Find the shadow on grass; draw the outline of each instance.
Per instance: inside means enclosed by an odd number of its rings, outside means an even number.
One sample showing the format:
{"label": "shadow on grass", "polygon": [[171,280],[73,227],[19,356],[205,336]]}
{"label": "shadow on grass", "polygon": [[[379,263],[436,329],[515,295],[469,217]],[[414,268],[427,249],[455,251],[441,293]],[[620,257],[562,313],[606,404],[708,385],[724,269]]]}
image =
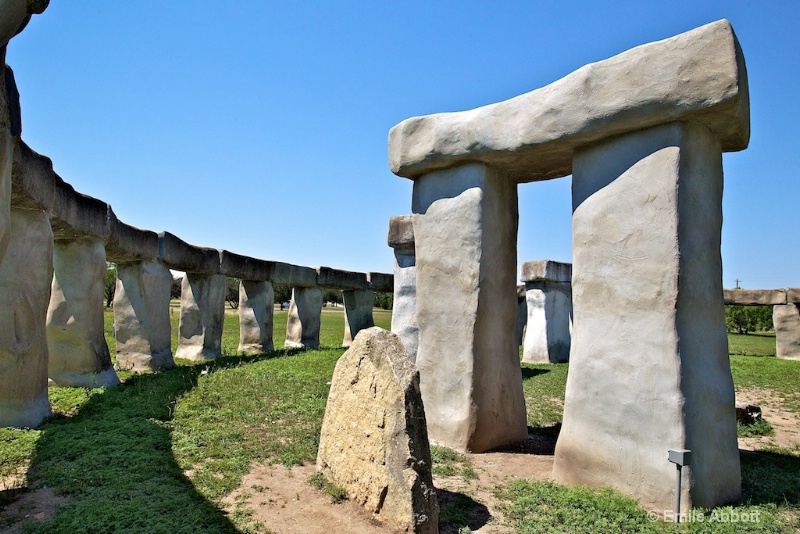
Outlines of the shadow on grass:
{"label": "shadow on grass", "polygon": [[740,451],[742,474],[743,502],[754,505],[771,503],[779,505],[787,504],[800,505],[800,457],[775,451]]}
{"label": "shadow on grass", "polygon": [[534,368],[523,366],[522,365],[521,370],[523,379],[527,379],[535,377],[539,375],[545,374],[551,371],[547,369]]}
{"label": "shadow on grass", "polygon": [[439,529],[442,534],[462,532],[467,527],[471,532],[485,525],[492,517],[487,507],[462,493],[457,493],[438,488],[436,488],[437,498],[440,507],[439,522]]}

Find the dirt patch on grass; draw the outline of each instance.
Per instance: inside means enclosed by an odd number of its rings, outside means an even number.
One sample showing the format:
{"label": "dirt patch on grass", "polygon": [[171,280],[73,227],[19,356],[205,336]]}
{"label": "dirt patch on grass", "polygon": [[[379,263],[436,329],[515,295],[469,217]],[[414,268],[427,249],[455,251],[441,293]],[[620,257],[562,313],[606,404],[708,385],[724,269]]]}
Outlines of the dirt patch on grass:
{"label": "dirt patch on grass", "polygon": [[739,438],[739,448],[746,450],[756,450],[771,446],[792,450],[800,449],[800,414],[785,409],[785,399],[775,391],[764,388],[748,388],[737,392],[736,397],[738,402],[757,404],[762,408],[762,418],[769,422],[774,431],[774,436],[766,436]]}
{"label": "dirt patch on grass", "polygon": [[56,496],[51,488],[41,488],[21,493],[16,499],[0,511],[0,534],[14,534],[23,532],[23,521],[44,522],[53,517],[58,507],[64,503],[67,498]]}

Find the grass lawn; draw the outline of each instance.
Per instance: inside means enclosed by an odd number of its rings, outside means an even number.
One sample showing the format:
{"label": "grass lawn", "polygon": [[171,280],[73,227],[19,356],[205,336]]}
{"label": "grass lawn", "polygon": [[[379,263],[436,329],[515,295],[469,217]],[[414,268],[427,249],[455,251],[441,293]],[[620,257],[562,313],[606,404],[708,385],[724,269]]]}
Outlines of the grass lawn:
{"label": "grass lawn", "polygon": [[[253,462],[273,462],[287,465],[314,462],[331,373],[340,354],[344,324],[341,309],[326,309],[322,318],[320,351],[280,350],[260,356],[237,356],[238,317],[228,310],[223,337],[224,358],[204,363],[181,362],[176,369],[156,374],[120,373],[123,385],[110,389],[50,388],[54,416],[39,428],[31,430],[0,429],[0,475],[6,486],[0,488],[0,507],[19,495],[23,484],[49,488],[68,499],[48,523],[24,522],[25,532],[245,532],[255,529],[242,509],[227,515],[220,510],[220,501],[239,484]],[[800,451],[773,449],[742,455],[744,503],[727,511],[759,512],[759,523],[694,523],[680,529],[662,521],[652,522],[636,503],[610,490],[564,487],[545,481],[521,480],[500,488],[497,493],[515,532],[791,532],[800,527]],[[559,430],[568,365],[523,365],[521,369],[531,431],[553,436]],[[768,357],[732,356],[732,370],[737,389],[755,386],[771,389],[786,398],[786,408],[800,413],[800,364]],[[471,476],[469,467],[453,468],[459,458],[446,449],[434,448],[435,469]],[[731,347],[747,347],[753,354],[774,349],[774,338],[738,339],[732,336]],[[275,346],[283,347],[286,312],[275,311]],[[390,313],[375,311],[376,325],[389,328]],[[174,350],[177,340],[177,309],[173,315]],[[107,333],[112,332],[112,321],[107,316]]]}

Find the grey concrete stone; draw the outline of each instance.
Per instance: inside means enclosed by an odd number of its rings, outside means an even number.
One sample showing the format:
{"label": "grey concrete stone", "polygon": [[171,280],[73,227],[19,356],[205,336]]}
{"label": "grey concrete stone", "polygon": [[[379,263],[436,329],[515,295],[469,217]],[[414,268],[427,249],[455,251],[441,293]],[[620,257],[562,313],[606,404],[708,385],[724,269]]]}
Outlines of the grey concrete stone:
{"label": "grey concrete stone", "polygon": [[414,181],[412,204],[416,259],[416,313],[420,331],[416,363],[419,373],[431,441],[456,449],[479,452],[525,440],[527,436],[527,425],[516,337],[516,241],[518,217],[516,183],[484,164],[475,163],[448,170],[432,172]]}
{"label": "grey concrete stone", "polygon": [[251,354],[260,354],[274,350],[273,335],[274,293],[271,282],[263,281],[241,280],[239,290],[239,305],[238,309],[240,326],[240,340],[238,348],[239,352]]}
{"label": "grey concrete stone", "polygon": [[320,326],[323,298],[323,289],[319,287],[293,287],[292,296],[288,313],[285,347],[290,348],[318,348],[320,344]]}
{"label": "grey concrete stone", "polygon": [[55,185],[56,181],[52,161],[48,158],[35,152],[21,140],[15,140],[14,147],[13,176],[11,191],[11,204],[16,207],[26,209],[41,209],[50,214],[55,200]]}
{"label": "grey concrete stone", "polygon": [[175,354],[175,358],[197,361],[215,359],[221,356],[221,340],[223,328],[225,298],[226,288],[224,275],[209,275],[197,273],[187,272],[182,281],[181,300],[178,347]]}
{"label": "grey concrete stone", "polygon": [[316,286],[317,280],[317,271],[313,268],[284,263],[276,261],[274,275],[272,282],[278,284],[287,284],[296,287],[312,287]]}
{"label": "grey concrete stone", "polygon": [[111,387],[120,383],[113,367],[104,332],[104,295],[107,269],[104,243],[92,237],[68,241],[55,241],[53,258],[54,274],[52,282],[50,301],[47,313],[46,327],[49,356],[48,374],[53,384],[64,387]]}
{"label": "grey concrete stone", "polygon": [[9,239],[6,252],[0,261],[0,426],[35,427],[50,414],[48,395],[48,353],[45,322],[53,273],[53,241],[48,218],[44,211],[13,209],[10,214],[8,229]]}
{"label": "grey concrete stone", "polygon": [[787,298],[787,303],[800,303],[800,288],[786,288]]}
{"label": "grey concrete stone", "polygon": [[773,319],[776,335],[776,356],[783,359],[800,360],[800,307],[796,304],[788,304],[784,305],[776,305],[773,309]]}
{"label": "grey concrete stone", "polygon": [[567,282],[537,281],[526,282],[526,333],[523,346],[523,356],[522,361],[526,363],[563,363],[569,360],[570,347],[571,343],[570,320],[572,312],[572,305],[571,284]]}
{"label": "grey concrete stone", "polygon": [[204,274],[220,274],[220,252],[215,249],[195,246],[187,243],[169,232],[159,232],[158,237],[158,259],[169,268],[185,272],[194,272]]}
{"label": "grey concrete stone", "polygon": [[154,262],[158,259],[159,245],[158,234],[147,230],[142,230],[119,221],[109,205],[108,211],[109,229],[108,241],[106,243],[106,255],[109,261],[116,263],[126,263],[143,261]]}
{"label": "grey concrete stone", "polygon": [[535,261],[524,262],[521,267],[521,274],[520,281],[525,282],[543,281],[571,283],[572,264],[559,262],[549,260],[539,260]]}
{"label": "grey concrete stone", "polygon": [[375,292],[383,292],[388,293],[393,292],[394,286],[394,276],[391,274],[372,272],[368,272],[367,275],[370,289]]}
{"label": "grey concrete stone", "polygon": [[366,273],[353,272],[340,270],[327,267],[317,267],[317,285],[326,288],[345,290],[364,290],[368,289],[368,282]]}
{"label": "grey concrete stone", "polygon": [[336,364],[320,436],[317,467],[327,480],[344,489],[349,499],[366,508],[374,517],[394,530],[417,533],[437,533],[439,509],[432,480],[430,450],[425,421],[425,412],[419,386],[419,374],[408,358],[398,337],[377,327],[362,332]]}
{"label": "grey concrete stone", "polygon": [[673,121],[691,121],[705,125],[720,142],[724,151],[737,151],[746,148],[749,140],[749,97],[745,64],[740,46],[728,21],[720,20],[669,39],[640,46],[601,62],[590,64],[547,86],[506,101],[467,111],[410,118],[394,127],[389,134],[389,162],[394,174],[414,179],[430,171],[476,161],[492,165],[517,182],[528,182],[565,176],[572,173],[573,151],[606,138]]}
{"label": "grey concrete stone", "polygon": [[369,290],[344,290],[343,292],[345,323],[342,347],[349,347],[352,343],[357,334],[361,331],[374,326],[373,311],[375,297],[373,291]]}
{"label": "grey concrete stone", "polygon": [[574,328],[562,428],[555,451],[554,478],[560,483],[610,486],[638,499],[643,506],[661,510],[673,508],[675,468],[667,459],[667,449],[691,449],[692,465],[685,469],[682,490],[684,507],[714,507],[740,499],[741,483],[734,404],[724,316],[720,246],[722,215],[722,162],[720,142],[704,126],[675,123],[623,136],[575,152],[573,181],[573,286]]}
{"label": "grey concrete stone", "polygon": [[[389,243],[394,249],[395,258],[394,267],[394,279],[393,306],[391,322],[391,331],[399,336],[412,362],[416,361],[419,342],[419,327],[416,314],[416,260],[413,239],[413,228],[411,224],[411,216],[405,217],[391,217],[390,222]],[[399,220],[407,221],[407,225],[403,223],[405,238],[392,239],[393,227],[398,233]]]}
{"label": "grey concrete stone", "polygon": [[111,230],[109,214],[110,208],[108,204],[102,201],[75,191],[73,187],[54,174],[55,183],[54,190],[54,203],[50,212],[51,222],[55,239],[70,240],[85,237],[93,237],[105,241],[109,239]]}
{"label": "grey concrete stone", "polygon": [[113,304],[117,362],[121,369],[136,371],[155,371],[175,367],[171,347],[170,298],[172,279],[169,269],[159,261],[117,263],[117,279]]}
{"label": "grey concrete stone", "polygon": [[413,249],[414,245],[414,234],[412,218],[409,214],[405,216],[395,216],[390,218],[388,238],[388,245],[395,249]]}
{"label": "grey concrete stone", "polygon": [[22,126],[20,98],[13,71],[8,65],[5,65],[4,72],[4,88],[7,99],[8,119],[11,134],[15,140],[19,140],[22,132]]}
{"label": "grey concrete stone", "polygon": [[783,289],[767,290],[754,290],[732,289],[734,290],[724,289],[724,300],[725,304],[740,305],[778,305],[787,303],[787,290]]}
{"label": "grey concrete stone", "polygon": [[275,270],[275,262],[263,260],[237,254],[224,250],[219,250],[220,264],[220,273],[228,277],[238,278],[243,280],[258,281],[269,281],[273,279]]}

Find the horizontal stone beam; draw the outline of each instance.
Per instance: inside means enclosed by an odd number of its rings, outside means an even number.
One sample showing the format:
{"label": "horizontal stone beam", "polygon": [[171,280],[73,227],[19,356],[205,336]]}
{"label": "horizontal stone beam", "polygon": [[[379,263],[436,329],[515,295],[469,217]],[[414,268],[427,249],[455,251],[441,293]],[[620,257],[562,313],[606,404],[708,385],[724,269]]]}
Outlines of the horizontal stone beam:
{"label": "horizontal stone beam", "polygon": [[610,137],[674,121],[696,122],[706,126],[721,143],[723,151],[739,151],[747,147],[749,140],[749,97],[744,56],[728,20],[721,20],[674,37],[634,48],[607,60],[587,65],[549,85],[506,101],[467,111],[410,118],[395,126],[389,133],[389,163],[394,174],[413,179],[431,171],[477,161],[492,165],[519,183],[551,179],[571,174],[574,148]]}
{"label": "horizontal stone beam", "polygon": [[274,274],[272,280],[274,284],[287,284],[296,287],[313,287],[317,285],[317,271],[310,267],[300,266],[276,261]]}
{"label": "horizontal stone beam", "polygon": [[74,239],[82,237],[92,237],[107,241],[110,235],[111,230],[110,226],[113,220],[110,216],[110,205],[100,200],[80,193],[54,173],[55,181],[53,206],[49,213],[54,239]]}
{"label": "horizontal stone beam", "polygon": [[276,267],[276,262],[263,260],[237,254],[224,250],[219,250],[220,262],[220,273],[227,276],[249,281],[270,281],[273,279]]}
{"label": "horizontal stone beam", "polygon": [[340,270],[327,267],[317,267],[317,285],[327,288],[345,290],[363,290],[368,289],[367,273],[363,273]]}
{"label": "horizontal stone beam", "polygon": [[106,244],[106,253],[108,261],[116,263],[124,263],[136,261],[154,261],[158,258],[159,244],[158,235],[154,232],[140,229],[119,221],[109,206],[109,235]]}
{"label": "horizontal stone beam", "polygon": [[370,289],[376,292],[394,292],[394,275],[390,274],[373,272],[369,272],[367,275]]}
{"label": "horizontal stone beam", "polygon": [[521,267],[521,282],[547,281],[554,282],[571,282],[572,266],[570,263],[565,263],[548,260],[533,261],[524,262]]}
{"label": "horizontal stone beam", "polygon": [[21,140],[15,140],[12,174],[11,206],[22,209],[40,209],[50,214],[52,210],[55,197],[55,174],[51,159],[37,153]]}
{"label": "horizontal stone beam", "polygon": [[787,292],[785,289],[765,290],[756,289],[754,290],[732,289],[734,290],[724,289],[724,298],[725,304],[732,305],[742,305],[749,306],[764,305],[762,306],[785,304],[787,303]]}
{"label": "horizontal stone beam", "polygon": [[211,275],[220,273],[220,252],[216,249],[191,245],[169,232],[159,232],[158,237],[158,259],[169,268],[181,271],[206,274]]}
{"label": "horizontal stone beam", "polygon": [[792,303],[796,304],[800,303],[800,288],[786,288],[787,296],[787,304]]}
{"label": "horizontal stone beam", "polygon": [[390,218],[388,238],[388,245],[393,249],[414,248],[414,233],[411,215],[404,216],[395,216]]}

